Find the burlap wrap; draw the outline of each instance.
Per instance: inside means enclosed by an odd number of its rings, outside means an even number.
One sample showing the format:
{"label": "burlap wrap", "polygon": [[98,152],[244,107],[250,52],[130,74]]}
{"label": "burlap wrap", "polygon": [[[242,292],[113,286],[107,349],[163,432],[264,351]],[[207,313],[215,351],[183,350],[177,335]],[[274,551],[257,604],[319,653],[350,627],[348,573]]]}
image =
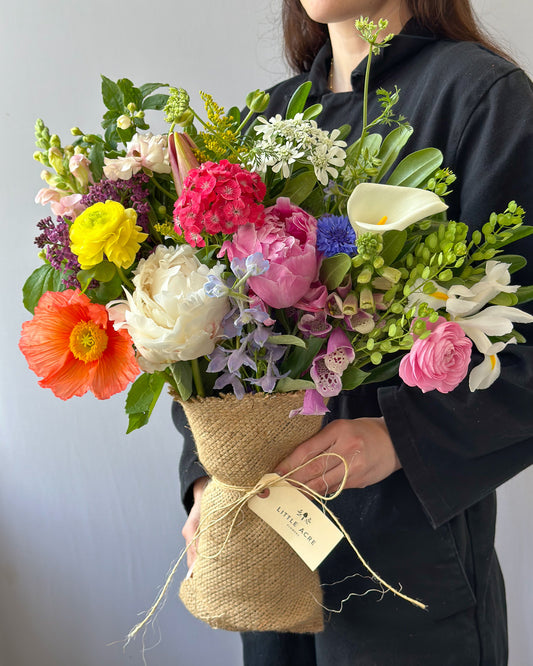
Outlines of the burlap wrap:
{"label": "burlap wrap", "polygon": [[[235,512],[204,530],[197,543],[198,556],[192,577],[182,582],[180,597],[190,612],[213,627],[233,631],[273,631],[303,633],[320,631],[323,627],[321,602],[322,596],[318,573],[312,572],[286,542],[245,505],[231,531],[229,540],[225,543]],[[289,419],[290,410],[301,406],[304,392],[281,394],[248,394],[240,401],[232,395],[192,400],[182,403],[196,443],[200,460],[212,479],[204,492],[201,508],[202,516],[218,517],[214,509],[225,507],[240,497],[240,493],[216,482],[238,487],[254,487],[256,483],[301,442],[320,430],[321,417],[299,416]]]}

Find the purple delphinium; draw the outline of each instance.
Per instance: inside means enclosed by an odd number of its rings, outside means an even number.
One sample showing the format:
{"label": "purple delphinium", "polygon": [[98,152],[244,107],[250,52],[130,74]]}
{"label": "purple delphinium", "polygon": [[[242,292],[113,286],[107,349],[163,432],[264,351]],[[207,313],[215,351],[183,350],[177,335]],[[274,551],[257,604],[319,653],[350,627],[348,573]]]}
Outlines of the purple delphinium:
{"label": "purple delphinium", "polygon": [[144,232],[149,232],[149,221],[148,214],[150,207],[147,201],[149,196],[149,191],[145,184],[151,179],[148,175],[141,171],[126,180],[118,180],[114,181],[105,179],[90,186],[88,193],[82,197],[81,204],[87,207],[99,202],[104,202],[108,200],[116,201],[128,208],[133,208],[137,214],[137,224],[142,227]]}
{"label": "purple delphinium", "polygon": [[345,253],[351,256],[356,255],[355,233],[348,218],[344,216],[327,215],[318,220],[317,231],[317,250],[324,254],[325,257],[330,257],[340,253]]}
{"label": "purple delphinium", "polygon": [[43,232],[35,238],[35,244],[46,252],[46,258],[54,269],[58,271],[62,274],[62,282],[66,288],[75,288],[80,286],[76,276],[80,268],[77,257],[70,249],[69,227],[68,222],[59,215],[55,224],[50,217],[44,218],[37,225],[38,229]]}

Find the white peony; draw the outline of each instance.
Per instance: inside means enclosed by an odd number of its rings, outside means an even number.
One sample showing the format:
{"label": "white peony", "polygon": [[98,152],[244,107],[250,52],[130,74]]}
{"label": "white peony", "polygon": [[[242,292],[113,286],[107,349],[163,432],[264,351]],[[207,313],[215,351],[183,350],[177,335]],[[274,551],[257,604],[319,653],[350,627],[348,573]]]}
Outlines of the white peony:
{"label": "white peony", "polygon": [[210,297],[205,293],[204,286],[210,275],[220,276],[224,268],[221,263],[210,269],[196,258],[193,248],[187,244],[169,248],[159,245],[148,259],[140,261],[133,280],[135,287],[133,294],[127,293],[127,301],[114,301],[108,305],[110,319],[114,321],[115,329],[126,328],[133,340],[139,355],[138,361],[141,368],[148,372],[164,369],[175,362],[194,359],[211,353],[219,339],[222,319],[230,308],[228,296]]}
{"label": "white peony", "polygon": [[154,135],[147,133],[145,134],[135,134],[131,141],[127,143],[126,156],[114,159],[104,158],[105,165],[103,169],[105,176],[110,180],[128,180],[142,169],[150,175],[154,173],[170,173],[170,166],[169,162],[166,135]]}

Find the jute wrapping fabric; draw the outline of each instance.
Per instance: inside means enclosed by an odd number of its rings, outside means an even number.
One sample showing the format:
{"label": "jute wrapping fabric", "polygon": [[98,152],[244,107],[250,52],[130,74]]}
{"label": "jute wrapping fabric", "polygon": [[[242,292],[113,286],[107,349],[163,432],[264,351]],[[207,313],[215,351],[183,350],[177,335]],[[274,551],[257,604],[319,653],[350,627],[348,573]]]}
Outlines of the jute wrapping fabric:
{"label": "jute wrapping fabric", "polygon": [[323,630],[322,595],[318,573],[312,572],[287,543],[246,505],[239,514],[233,526],[234,511],[218,522],[212,522],[226,512],[222,509],[239,499],[243,493],[225,486],[253,488],[265,474],[273,471],[278,463],[301,442],[319,431],[321,424],[321,416],[297,416],[289,419],[289,411],[302,406],[302,393],[248,394],[240,401],[232,395],[190,400],[182,403],[196,443],[199,459],[211,478],[202,497],[201,514],[210,524],[200,536],[197,545],[198,556],[191,577],[183,581],[179,595],[190,612],[213,627],[233,631],[272,631],[302,633],[317,632]]}

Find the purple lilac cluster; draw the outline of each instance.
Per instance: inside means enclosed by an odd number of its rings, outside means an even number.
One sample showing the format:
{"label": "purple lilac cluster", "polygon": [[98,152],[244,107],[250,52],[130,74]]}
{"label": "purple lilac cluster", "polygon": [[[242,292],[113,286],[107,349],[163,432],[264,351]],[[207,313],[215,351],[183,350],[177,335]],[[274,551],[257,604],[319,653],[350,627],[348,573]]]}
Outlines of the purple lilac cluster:
{"label": "purple lilac cluster", "polygon": [[145,184],[151,179],[148,175],[141,171],[126,180],[118,180],[114,181],[105,179],[90,186],[88,193],[82,197],[81,204],[87,207],[99,202],[104,202],[108,200],[116,201],[121,203],[126,207],[131,207],[137,212],[137,224],[142,227],[144,232],[149,232],[149,220],[148,215],[150,208],[148,203],[149,191]]}
{"label": "purple lilac cluster", "polygon": [[69,224],[59,215],[55,224],[50,217],[44,218],[37,225],[38,229],[43,232],[35,238],[35,244],[41,249],[46,248],[46,259],[50,262],[51,266],[62,274],[62,282],[66,288],[76,288],[80,286],[76,276],[80,268],[77,257],[72,252],[70,248]]}

